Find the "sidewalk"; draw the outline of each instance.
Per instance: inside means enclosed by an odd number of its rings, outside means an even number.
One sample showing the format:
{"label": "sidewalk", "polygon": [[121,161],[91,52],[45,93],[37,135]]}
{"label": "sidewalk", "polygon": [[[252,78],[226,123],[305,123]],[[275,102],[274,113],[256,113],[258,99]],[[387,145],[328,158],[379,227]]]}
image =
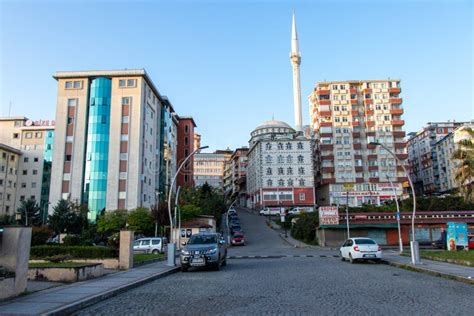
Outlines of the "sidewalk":
{"label": "sidewalk", "polygon": [[398,252],[384,251],[384,259],[389,265],[433,275],[443,277],[460,281],[471,284],[474,284],[474,268],[465,266],[442,262],[429,260],[421,258],[421,264],[414,266],[411,263],[411,257],[404,256],[400,256]]}
{"label": "sidewalk", "polygon": [[22,296],[11,300],[0,303],[0,315],[61,315],[71,313],[85,307],[96,303],[130,289],[165,276],[178,271],[180,266],[172,267],[167,266],[165,261],[155,262],[126,271],[119,272],[107,275],[99,278],[57,287]]}

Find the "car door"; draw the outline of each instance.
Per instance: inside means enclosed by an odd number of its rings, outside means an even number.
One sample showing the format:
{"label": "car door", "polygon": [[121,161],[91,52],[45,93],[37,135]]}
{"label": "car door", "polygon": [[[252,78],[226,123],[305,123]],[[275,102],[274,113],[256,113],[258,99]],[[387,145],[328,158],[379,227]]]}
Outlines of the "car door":
{"label": "car door", "polygon": [[349,240],[346,240],[341,247],[341,255],[343,258],[347,258],[348,257],[347,250],[347,245]]}
{"label": "car door", "polygon": [[140,250],[146,253],[150,250],[151,244],[151,240],[149,239],[145,239],[143,240],[142,241],[140,246]]}
{"label": "car door", "polygon": [[161,239],[157,238],[154,238],[150,241],[152,241],[152,245],[151,249],[152,251],[156,249],[157,250],[160,252],[163,252]]}

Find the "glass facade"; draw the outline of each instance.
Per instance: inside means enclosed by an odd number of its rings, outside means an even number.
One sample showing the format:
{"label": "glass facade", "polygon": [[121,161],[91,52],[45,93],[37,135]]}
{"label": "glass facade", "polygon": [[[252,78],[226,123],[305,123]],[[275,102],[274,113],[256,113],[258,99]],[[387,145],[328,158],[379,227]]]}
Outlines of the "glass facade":
{"label": "glass facade", "polygon": [[41,192],[40,206],[41,212],[41,216],[46,223],[46,217],[47,217],[49,197],[50,189],[51,173],[53,152],[54,138],[54,130],[45,131],[45,138],[43,157],[43,172]]}
{"label": "glass facade", "polygon": [[108,157],[110,121],[111,85],[112,80],[107,78],[97,78],[91,81],[89,105],[88,110],[87,135],[87,142],[84,181],[83,203],[87,204],[90,211],[89,216],[90,221],[95,222],[98,215],[105,210],[106,203],[107,183]]}
{"label": "glass facade", "polygon": [[173,125],[171,110],[168,106],[161,106],[161,114],[160,153],[160,175],[159,179],[160,201],[166,201],[168,192],[171,180],[172,170],[171,171],[172,166],[171,162],[172,156],[172,145],[171,143],[173,138],[172,133],[172,123]]}

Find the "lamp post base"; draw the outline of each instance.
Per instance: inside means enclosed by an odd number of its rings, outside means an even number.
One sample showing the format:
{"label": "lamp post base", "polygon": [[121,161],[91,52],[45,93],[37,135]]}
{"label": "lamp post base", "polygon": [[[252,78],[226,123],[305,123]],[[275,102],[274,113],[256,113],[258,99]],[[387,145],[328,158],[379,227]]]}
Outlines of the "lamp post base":
{"label": "lamp post base", "polygon": [[167,246],[167,256],[168,254],[167,261],[167,265],[172,267],[176,266],[175,257],[176,244],[174,243],[169,243]]}
{"label": "lamp post base", "polygon": [[399,249],[400,247],[399,251],[401,255],[403,252],[403,243],[401,237],[399,240]]}
{"label": "lamp post base", "polygon": [[411,252],[411,257],[412,265],[416,265],[422,263],[420,262],[419,245],[417,241],[412,241],[410,242]]}

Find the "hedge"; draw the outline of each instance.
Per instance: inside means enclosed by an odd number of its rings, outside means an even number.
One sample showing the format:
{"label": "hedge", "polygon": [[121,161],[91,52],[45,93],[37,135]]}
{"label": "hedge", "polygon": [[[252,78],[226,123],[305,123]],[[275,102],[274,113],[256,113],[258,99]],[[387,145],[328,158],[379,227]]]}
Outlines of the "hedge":
{"label": "hedge", "polygon": [[93,259],[114,258],[118,257],[118,250],[112,248],[99,246],[74,246],[52,245],[44,245],[40,246],[35,246],[31,247],[30,254],[31,259],[41,259],[54,256],[61,255],[70,255],[74,259]]}

